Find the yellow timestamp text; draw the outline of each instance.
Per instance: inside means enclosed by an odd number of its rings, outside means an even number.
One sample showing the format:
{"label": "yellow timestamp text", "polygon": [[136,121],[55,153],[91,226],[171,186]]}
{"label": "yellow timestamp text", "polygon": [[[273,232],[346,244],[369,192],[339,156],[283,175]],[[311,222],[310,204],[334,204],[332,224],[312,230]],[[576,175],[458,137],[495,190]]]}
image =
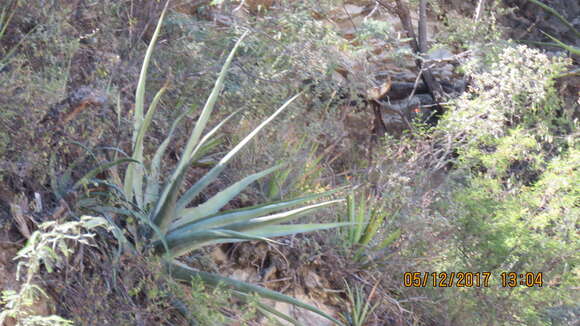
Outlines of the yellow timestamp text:
{"label": "yellow timestamp text", "polygon": [[[405,272],[403,276],[403,285],[406,287],[465,287],[469,288],[474,287],[489,287],[492,276],[492,272]],[[534,273],[529,272],[525,273],[503,272],[500,275],[502,287],[514,287],[518,286],[537,287],[542,287],[543,283],[543,276],[542,272]]]}

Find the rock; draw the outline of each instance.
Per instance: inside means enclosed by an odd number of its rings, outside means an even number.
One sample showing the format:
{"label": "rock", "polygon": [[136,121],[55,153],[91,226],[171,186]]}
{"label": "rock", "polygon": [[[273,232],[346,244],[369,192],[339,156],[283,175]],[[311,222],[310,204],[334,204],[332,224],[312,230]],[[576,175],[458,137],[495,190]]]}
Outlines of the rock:
{"label": "rock", "polygon": [[[293,306],[287,303],[281,302],[275,302],[274,306],[273,306],[275,310],[276,310],[283,314],[292,316],[291,315],[291,313],[293,309]],[[292,325],[292,323],[277,317],[273,317],[282,325]],[[268,325],[267,323],[263,323],[262,325]]]}
{"label": "rock", "polygon": [[390,77],[387,77],[387,80],[380,85],[381,86],[373,87],[367,90],[367,98],[369,99],[378,100],[386,96],[386,95],[390,89],[392,84],[392,81]]}
{"label": "rock", "polygon": [[350,40],[355,38],[363,21],[363,16],[358,16],[347,19],[339,20],[336,21],[336,27],[338,27],[338,33],[340,34],[345,38]]}
{"label": "rock", "polygon": [[337,22],[341,22],[348,21],[354,18],[362,15],[365,10],[365,7],[351,4],[346,4],[343,6],[335,9],[330,12],[330,17]]}
{"label": "rock", "polygon": [[347,80],[345,76],[338,71],[334,71],[331,73],[331,77],[333,81],[334,81],[339,85],[345,85],[347,84]]}
{"label": "rock", "polygon": [[[294,307],[294,311],[296,319],[301,323],[306,326],[330,326],[335,325],[331,321],[313,312],[303,309]],[[330,315],[334,314],[333,310],[330,307],[320,303],[313,300],[309,297],[303,294],[299,294],[294,297],[299,300],[303,302],[316,307],[322,311]]]}
{"label": "rock", "polygon": [[316,288],[321,287],[321,283],[320,278],[317,274],[312,271],[308,271],[304,278],[304,282],[306,287],[310,289],[311,288]]}
{"label": "rock", "polygon": [[221,247],[217,246],[212,250],[211,255],[213,261],[217,264],[223,264],[227,262],[228,260],[227,256],[224,252]]}
{"label": "rock", "polygon": [[445,47],[439,47],[428,51],[427,55],[427,59],[432,60],[447,60],[451,59],[455,56],[454,55],[450,49]]}
{"label": "rock", "polygon": [[245,282],[254,283],[258,283],[260,280],[258,274],[255,269],[251,268],[245,268],[243,269],[237,269],[229,276],[234,279]]}
{"label": "rock", "polygon": [[454,66],[450,64],[445,64],[432,70],[433,74],[439,79],[442,79],[449,80],[453,79],[454,71]]}
{"label": "rock", "polygon": [[272,7],[274,3],[274,0],[245,0],[245,6],[253,13],[263,12],[266,11]]}
{"label": "rock", "polygon": [[343,9],[348,15],[352,16],[356,16],[362,14],[363,10],[364,12],[365,7],[351,4],[347,4],[343,6]]}
{"label": "rock", "polygon": [[[273,302],[269,304],[274,307],[278,311],[295,319],[305,326],[330,326],[334,325],[331,321],[313,312],[282,302]],[[302,291],[296,291],[299,293],[288,294],[305,303],[316,307],[329,315],[334,316],[336,315],[336,311],[331,307],[320,303],[308,296],[302,293]],[[272,317],[282,325],[293,325],[289,322],[277,317]],[[264,326],[272,324],[267,321],[263,321],[259,323]]]}

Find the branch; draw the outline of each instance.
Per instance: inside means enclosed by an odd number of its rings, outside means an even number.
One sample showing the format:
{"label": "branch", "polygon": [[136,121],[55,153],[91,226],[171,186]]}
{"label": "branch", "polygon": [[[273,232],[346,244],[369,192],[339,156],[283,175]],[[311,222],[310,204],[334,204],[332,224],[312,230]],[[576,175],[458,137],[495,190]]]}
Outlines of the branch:
{"label": "branch", "polygon": [[418,28],[419,40],[418,45],[420,53],[424,54],[428,51],[427,42],[427,0],[421,0],[419,10],[419,17]]}

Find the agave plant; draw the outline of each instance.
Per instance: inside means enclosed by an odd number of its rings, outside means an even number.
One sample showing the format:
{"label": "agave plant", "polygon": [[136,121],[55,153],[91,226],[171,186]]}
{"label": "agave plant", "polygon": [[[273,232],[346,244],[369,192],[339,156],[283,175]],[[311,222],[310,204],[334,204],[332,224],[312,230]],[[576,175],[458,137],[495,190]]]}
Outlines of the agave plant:
{"label": "agave plant", "polygon": [[[206,245],[249,240],[268,240],[273,237],[337,227],[348,223],[308,224],[281,224],[340,201],[332,200],[313,204],[316,200],[332,194],[339,190],[310,195],[295,199],[273,202],[241,209],[222,211],[224,206],[253,182],[281,168],[279,165],[248,176],[228,187],[201,204],[192,206],[192,201],[223,172],[230,160],[262,129],[292,103],[300,94],[291,98],[233,148],[209,171],[188,189],[183,189],[185,176],[189,167],[215,146],[215,134],[232,116],[228,117],[202,136],[224,83],[225,76],[236,51],[247,33],[238,40],[225,62],[195,126],[190,134],[178,164],[163,185],[160,181],[160,168],[165,151],[170,143],[177,125],[187,112],[174,121],[167,137],[156,150],[151,160],[147,164],[144,152],[145,134],[152,121],[155,111],[162,96],[167,87],[163,86],[156,94],[145,113],[145,88],[147,71],[167,8],[167,4],[162,13],[144,59],[136,92],[134,120],[132,160],[140,163],[131,163],[125,172],[123,185],[117,187],[137,213],[141,221],[153,231],[145,234],[145,242],[154,248],[153,252],[164,259],[167,272],[176,279],[189,283],[194,278],[199,278],[211,285],[222,284],[232,289],[237,296],[245,297],[253,293],[265,298],[286,302],[315,312],[336,323],[340,322],[316,308],[277,292],[217,275],[196,270],[178,262],[176,258]],[[289,316],[284,316],[265,305],[259,304],[261,309],[290,320]]]}
{"label": "agave plant", "polygon": [[[346,220],[351,224],[341,233],[344,239],[344,243],[354,248],[359,247],[353,258],[358,261],[363,258],[364,250],[366,248],[377,251],[381,250],[387,247],[397,240],[401,234],[400,229],[396,229],[384,237],[382,241],[378,241],[383,235],[384,230],[382,226],[386,218],[398,214],[400,208],[394,212],[388,212],[385,208],[370,197],[365,196],[364,192],[360,195],[358,201],[353,189],[347,197],[347,209]],[[378,242],[377,244],[370,246],[373,242]]]}
{"label": "agave plant", "polygon": [[350,309],[347,313],[341,314],[341,318],[346,321],[347,325],[352,326],[363,326],[367,324],[368,318],[378,306],[380,302],[378,302],[371,306],[371,300],[372,300],[378,284],[375,285],[368,296],[366,296],[362,287],[356,286],[353,291],[345,280],[345,287],[347,291],[347,296],[349,303]]}

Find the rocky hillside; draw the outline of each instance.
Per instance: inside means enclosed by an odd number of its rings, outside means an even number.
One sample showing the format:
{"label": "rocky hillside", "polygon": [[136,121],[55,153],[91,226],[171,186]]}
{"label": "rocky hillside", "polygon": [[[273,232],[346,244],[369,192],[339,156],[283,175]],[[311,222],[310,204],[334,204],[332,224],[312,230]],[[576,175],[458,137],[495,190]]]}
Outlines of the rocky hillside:
{"label": "rocky hillside", "polygon": [[7,0],[0,7],[0,325],[431,325],[577,325],[580,319],[577,290],[579,278],[579,177],[578,119],[580,115],[580,2],[559,0],[462,1],[448,0],[316,0],[292,1],[270,0],[73,1]]}

